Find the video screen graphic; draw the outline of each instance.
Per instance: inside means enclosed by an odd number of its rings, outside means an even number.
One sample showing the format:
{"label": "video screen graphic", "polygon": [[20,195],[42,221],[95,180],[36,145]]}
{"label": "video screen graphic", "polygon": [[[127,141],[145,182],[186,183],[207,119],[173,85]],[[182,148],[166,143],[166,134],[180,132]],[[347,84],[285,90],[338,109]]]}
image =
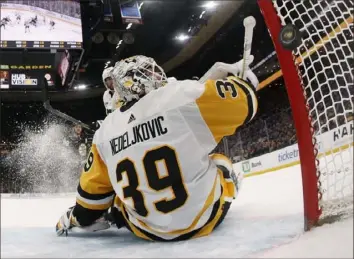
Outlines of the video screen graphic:
{"label": "video screen graphic", "polygon": [[[43,66],[31,65],[22,66],[8,65],[0,65],[0,90],[37,90],[42,89],[44,77],[47,81],[48,85],[51,89],[56,89],[58,84],[57,79],[56,72],[51,69],[47,69],[52,66],[47,65]],[[24,67],[31,68],[35,69],[24,69]]]}
{"label": "video screen graphic", "polygon": [[0,33],[1,37],[0,44],[0,48],[82,48],[82,34],[81,13],[79,0],[57,0],[53,1],[35,0],[1,0],[0,5]]}
{"label": "video screen graphic", "polygon": [[132,1],[134,2],[128,2],[120,5],[121,15],[124,24],[125,23],[142,24],[142,18],[138,4],[136,1]]}
{"label": "video screen graphic", "polygon": [[49,87],[51,87],[55,86],[55,84],[54,79],[50,73],[46,73],[45,76],[44,76],[47,81]]}
{"label": "video screen graphic", "polygon": [[10,89],[15,89],[19,90],[26,89],[37,89],[39,86],[39,73],[37,72],[31,71],[27,71],[19,70],[15,71],[11,70],[13,71],[9,71],[10,75]]}
{"label": "video screen graphic", "polygon": [[0,70],[0,89],[8,89],[10,85],[10,75],[8,71],[4,70]]}
{"label": "video screen graphic", "polygon": [[[55,86],[55,73],[47,71],[35,70],[31,71],[17,70],[13,70],[9,71],[9,75],[10,73],[9,87],[6,89],[13,90],[37,90],[42,89],[44,77],[47,81],[49,87],[54,88]],[[4,89],[6,88],[1,88]]]}
{"label": "video screen graphic", "polygon": [[58,69],[58,73],[61,79],[61,85],[64,86],[65,86],[66,81],[70,65],[70,55],[68,51],[66,50],[61,54],[61,58]]}
{"label": "video screen graphic", "polygon": [[34,78],[32,78],[26,74],[24,73],[14,73],[12,74],[11,75],[11,85],[14,86],[37,86],[38,84],[38,80]]}

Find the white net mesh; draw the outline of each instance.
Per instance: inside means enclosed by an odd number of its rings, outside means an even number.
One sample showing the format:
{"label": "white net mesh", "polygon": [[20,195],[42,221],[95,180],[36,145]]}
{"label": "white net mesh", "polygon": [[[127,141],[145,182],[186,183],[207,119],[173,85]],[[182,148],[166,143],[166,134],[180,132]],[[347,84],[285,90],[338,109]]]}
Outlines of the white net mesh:
{"label": "white net mesh", "polygon": [[281,21],[282,25],[293,24],[297,26],[302,34],[302,43],[297,49],[293,51],[294,61],[297,65],[307,103],[312,126],[314,130],[315,153],[318,160],[317,170],[318,177],[320,205],[322,212],[321,219],[327,219],[338,216],[346,216],[353,215],[353,96],[354,91],[353,86],[353,30],[353,0],[274,0],[273,3]]}

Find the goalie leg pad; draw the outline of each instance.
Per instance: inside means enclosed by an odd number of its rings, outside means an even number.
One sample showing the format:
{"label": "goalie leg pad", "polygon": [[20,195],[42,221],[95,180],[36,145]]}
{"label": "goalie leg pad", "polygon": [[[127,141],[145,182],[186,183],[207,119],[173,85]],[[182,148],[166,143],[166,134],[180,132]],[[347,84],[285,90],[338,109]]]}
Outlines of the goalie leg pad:
{"label": "goalie leg pad", "polygon": [[127,224],[123,215],[121,211],[121,206],[122,204],[120,200],[117,196],[115,196],[113,204],[110,208],[108,212],[105,216],[106,220],[108,220],[111,224],[115,224],[117,227],[119,229],[127,226]]}
{"label": "goalie leg pad", "polygon": [[107,214],[106,216],[105,214],[105,219],[109,221],[111,224],[115,224],[117,227],[119,229],[123,227],[126,227],[126,223],[123,215],[119,209],[117,208],[118,207],[112,206]]}
{"label": "goalie leg pad", "polygon": [[243,179],[243,172],[237,172],[237,173],[234,171],[232,163],[230,159],[224,155],[215,153],[210,156],[213,161],[216,165],[218,169],[222,171],[225,181],[226,181],[231,184],[228,184],[228,188],[230,193],[234,193],[234,197],[235,199],[240,190]]}
{"label": "goalie leg pad", "polygon": [[[66,235],[67,236],[69,232],[94,232],[102,230],[108,229],[110,226],[109,222],[103,217],[103,211],[90,211],[82,207],[78,203],[74,206],[69,208],[60,218],[56,225],[56,232],[58,236]],[[78,217],[82,219],[80,223],[78,220]]]}

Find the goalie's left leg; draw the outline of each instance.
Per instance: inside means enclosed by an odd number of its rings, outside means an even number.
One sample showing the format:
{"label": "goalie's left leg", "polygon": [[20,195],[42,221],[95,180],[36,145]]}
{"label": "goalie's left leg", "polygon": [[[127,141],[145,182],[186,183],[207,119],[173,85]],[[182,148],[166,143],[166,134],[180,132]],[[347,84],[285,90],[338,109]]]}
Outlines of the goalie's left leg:
{"label": "goalie's left leg", "polygon": [[105,219],[109,221],[112,225],[116,225],[118,229],[123,228],[121,227],[126,227],[126,223],[125,220],[121,211],[122,203],[118,196],[115,196],[114,199],[112,206],[109,209],[106,215],[105,214]]}
{"label": "goalie's left leg", "polygon": [[220,182],[222,192],[220,197],[218,201],[214,205],[213,212],[214,216],[212,220],[202,227],[202,228],[193,238],[201,237],[208,235],[222,223],[227,215],[228,212],[233,201],[237,196],[239,192],[243,177],[241,173],[237,175],[233,169],[232,162],[225,156],[221,154],[212,154],[210,156],[211,162],[215,164]]}
{"label": "goalie's left leg", "polygon": [[242,184],[243,178],[243,172],[237,172],[237,174],[233,168],[233,166],[231,160],[227,157],[224,155],[215,153],[210,155],[211,158],[216,165],[218,169],[222,171],[224,179],[227,184],[228,192],[233,195],[234,199],[235,199],[239,192]]}

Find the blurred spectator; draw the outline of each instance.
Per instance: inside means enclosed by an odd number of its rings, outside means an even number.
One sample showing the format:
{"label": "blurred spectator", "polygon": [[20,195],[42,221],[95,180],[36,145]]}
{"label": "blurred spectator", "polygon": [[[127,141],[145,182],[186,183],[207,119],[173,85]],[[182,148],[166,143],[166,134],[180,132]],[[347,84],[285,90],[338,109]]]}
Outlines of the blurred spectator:
{"label": "blurred spectator", "polygon": [[83,129],[80,125],[76,125],[71,128],[70,128],[68,133],[67,136],[67,141],[71,143],[70,144],[76,148],[77,148],[79,144],[83,142],[86,136],[86,135],[83,130]]}
{"label": "blurred spectator", "polygon": [[231,156],[240,156],[246,159],[276,150],[292,144],[296,142],[296,134],[291,115],[290,108],[279,111],[270,112],[271,116],[264,115],[256,120],[247,125],[247,127],[241,128],[238,133],[241,136],[237,139],[241,142],[242,149],[233,149],[232,146],[237,145],[237,143],[229,142],[229,147],[232,152]]}

